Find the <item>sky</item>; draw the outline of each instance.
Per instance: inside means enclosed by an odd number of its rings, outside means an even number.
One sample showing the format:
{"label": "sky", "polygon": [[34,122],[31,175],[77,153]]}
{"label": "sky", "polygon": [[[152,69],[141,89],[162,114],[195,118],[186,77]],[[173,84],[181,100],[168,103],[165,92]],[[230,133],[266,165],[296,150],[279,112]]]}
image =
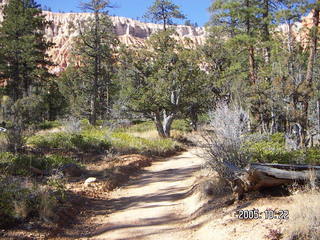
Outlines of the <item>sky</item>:
{"label": "sky", "polygon": [[[194,23],[196,22],[199,26],[203,26],[209,19],[209,14],[207,10],[213,0],[174,0],[173,2],[181,7],[181,11]],[[141,18],[146,11],[146,10],[153,2],[153,0],[114,0],[110,1],[117,6],[117,8],[109,10],[109,14],[112,15],[128,17],[134,19]],[[80,0],[37,0],[36,2],[44,6],[50,7],[52,11],[57,12],[61,11],[64,12],[82,12],[79,8],[79,4]],[[184,22],[178,21],[176,23],[182,23]]]}

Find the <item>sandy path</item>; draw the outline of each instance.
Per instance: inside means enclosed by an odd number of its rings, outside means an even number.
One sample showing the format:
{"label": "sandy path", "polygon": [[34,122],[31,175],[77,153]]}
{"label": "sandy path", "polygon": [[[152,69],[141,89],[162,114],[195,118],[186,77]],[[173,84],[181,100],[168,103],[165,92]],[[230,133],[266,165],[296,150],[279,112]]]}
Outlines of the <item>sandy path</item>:
{"label": "sandy path", "polygon": [[113,208],[113,213],[97,215],[90,220],[93,224],[98,224],[101,226],[89,237],[81,239],[106,239],[110,240],[131,239],[188,239],[188,230],[183,227],[183,221],[188,215],[184,208],[184,199],[187,195],[193,184],[195,175],[200,169],[203,160],[197,156],[197,149],[194,148],[180,155],[161,161],[155,162],[152,166],[145,169],[142,174],[135,179],[131,181],[125,186],[111,194],[110,199],[107,204]]}

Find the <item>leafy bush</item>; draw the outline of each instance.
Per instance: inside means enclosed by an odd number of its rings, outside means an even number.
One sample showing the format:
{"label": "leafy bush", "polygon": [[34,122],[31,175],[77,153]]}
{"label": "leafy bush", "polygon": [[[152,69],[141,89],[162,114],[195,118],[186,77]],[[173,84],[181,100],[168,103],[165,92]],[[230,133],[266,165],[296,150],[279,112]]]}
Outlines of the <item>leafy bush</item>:
{"label": "leafy bush", "polygon": [[283,161],[288,162],[292,156],[286,151],[284,143],[284,138],[283,134],[277,134],[269,136],[267,135],[262,135],[257,134],[248,136],[247,142],[243,145],[247,148],[251,156],[251,161],[256,162],[267,162],[271,163],[281,159]]}
{"label": "leafy bush", "polygon": [[32,155],[16,154],[5,152],[0,154],[0,174],[23,175],[30,175],[30,166],[41,170],[48,171],[52,169],[57,168],[66,164],[71,163],[75,163],[75,160],[70,158],[58,155],[42,156],[44,157]]}

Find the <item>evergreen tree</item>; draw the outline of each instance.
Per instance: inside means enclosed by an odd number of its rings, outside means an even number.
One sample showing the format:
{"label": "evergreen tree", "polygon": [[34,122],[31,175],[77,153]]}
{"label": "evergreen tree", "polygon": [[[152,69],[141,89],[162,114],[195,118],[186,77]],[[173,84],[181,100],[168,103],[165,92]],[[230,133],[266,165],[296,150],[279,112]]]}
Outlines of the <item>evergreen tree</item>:
{"label": "evergreen tree", "polygon": [[145,49],[133,50],[129,50],[122,61],[122,76],[121,80],[122,84],[121,97],[127,99],[128,108],[133,111],[141,113],[155,122],[160,137],[170,137],[171,124],[175,118],[181,114],[185,113],[192,104],[197,102],[201,95],[202,89],[205,89],[203,73],[199,67],[199,63],[192,49],[185,48],[174,39],[170,30],[165,31],[160,31],[151,36]]}
{"label": "evergreen tree", "polygon": [[51,64],[46,53],[47,49],[53,45],[44,39],[44,30],[49,24],[41,14],[41,10],[36,2],[32,0],[11,0],[3,9],[4,19],[0,29],[0,80],[7,80],[7,93],[14,101],[30,95],[33,93],[39,93],[41,88],[49,78],[51,76],[48,72],[48,68]]}
{"label": "evergreen tree", "polygon": [[148,9],[144,17],[153,21],[162,23],[163,25],[163,29],[166,30],[168,25],[172,25],[174,23],[172,19],[186,19],[185,15],[181,13],[180,8],[170,0],[155,0],[153,4]]}
{"label": "evergreen tree", "polygon": [[118,40],[114,31],[113,25],[105,9],[111,5],[108,0],[90,0],[90,1],[82,4],[83,8],[89,11],[93,12],[93,16],[88,22],[81,26],[79,26],[80,30],[80,36],[76,44],[75,51],[76,56],[79,56],[78,61],[79,69],[81,73],[81,77],[77,85],[82,86],[82,94],[85,98],[85,104],[81,106],[85,111],[89,112],[90,123],[95,125],[98,118],[108,117],[107,116],[112,104],[115,87],[114,80],[113,82],[115,72],[114,65],[116,61],[115,56],[116,48],[118,44]]}

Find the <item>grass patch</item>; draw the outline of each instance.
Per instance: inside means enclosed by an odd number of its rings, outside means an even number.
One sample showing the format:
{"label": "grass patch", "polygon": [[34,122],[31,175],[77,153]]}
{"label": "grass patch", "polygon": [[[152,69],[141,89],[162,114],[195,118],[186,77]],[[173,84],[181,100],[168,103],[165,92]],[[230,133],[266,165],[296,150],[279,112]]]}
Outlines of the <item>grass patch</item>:
{"label": "grass patch", "polygon": [[[124,128],[120,128],[116,131],[128,132],[132,132],[141,133],[156,130],[156,127],[154,122],[152,121],[146,121],[144,122],[138,123],[132,126]],[[183,120],[177,119],[178,120],[174,120],[171,127],[172,130],[175,130],[183,132],[191,132],[192,130],[192,129],[188,121],[187,120]]]}
{"label": "grass patch", "polygon": [[136,137],[128,133],[122,132],[116,132],[111,135],[111,142],[112,146],[117,152],[126,153],[139,153],[157,155],[164,155],[170,152],[177,151],[180,147],[180,145],[171,139],[157,139],[151,140],[139,137]]}
{"label": "grass patch", "polygon": [[61,126],[61,123],[58,121],[45,121],[36,125],[36,128],[40,130],[46,130],[59,127]]}
{"label": "grass patch", "polygon": [[[27,140],[27,144],[39,149],[61,149],[69,151],[100,152],[111,149],[118,153],[143,153],[148,154],[163,155],[181,148],[178,143],[171,139],[162,139],[156,136],[149,138],[148,136],[151,132],[155,133],[154,124],[153,122],[146,122],[127,128],[120,128],[112,132],[109,128],[97,128],[93,127],[87,128],[78,133],[58,132],[60,133],[48,133],[44,135],[36,135],[31,137]],[[139,135],[145,136],[143,138]]]}
{"label": "grass patch", "polygon": [[320,214],[319,216],[320,208],[320,204],[319,200],[320,196],[320,192],[316,190],[300,193],[294,196],[293,199],[294,204],[299,207],[294,208],[290,213],[288,225],[289,238],[292,239],[306,240],[315,239],[320,239]]}

